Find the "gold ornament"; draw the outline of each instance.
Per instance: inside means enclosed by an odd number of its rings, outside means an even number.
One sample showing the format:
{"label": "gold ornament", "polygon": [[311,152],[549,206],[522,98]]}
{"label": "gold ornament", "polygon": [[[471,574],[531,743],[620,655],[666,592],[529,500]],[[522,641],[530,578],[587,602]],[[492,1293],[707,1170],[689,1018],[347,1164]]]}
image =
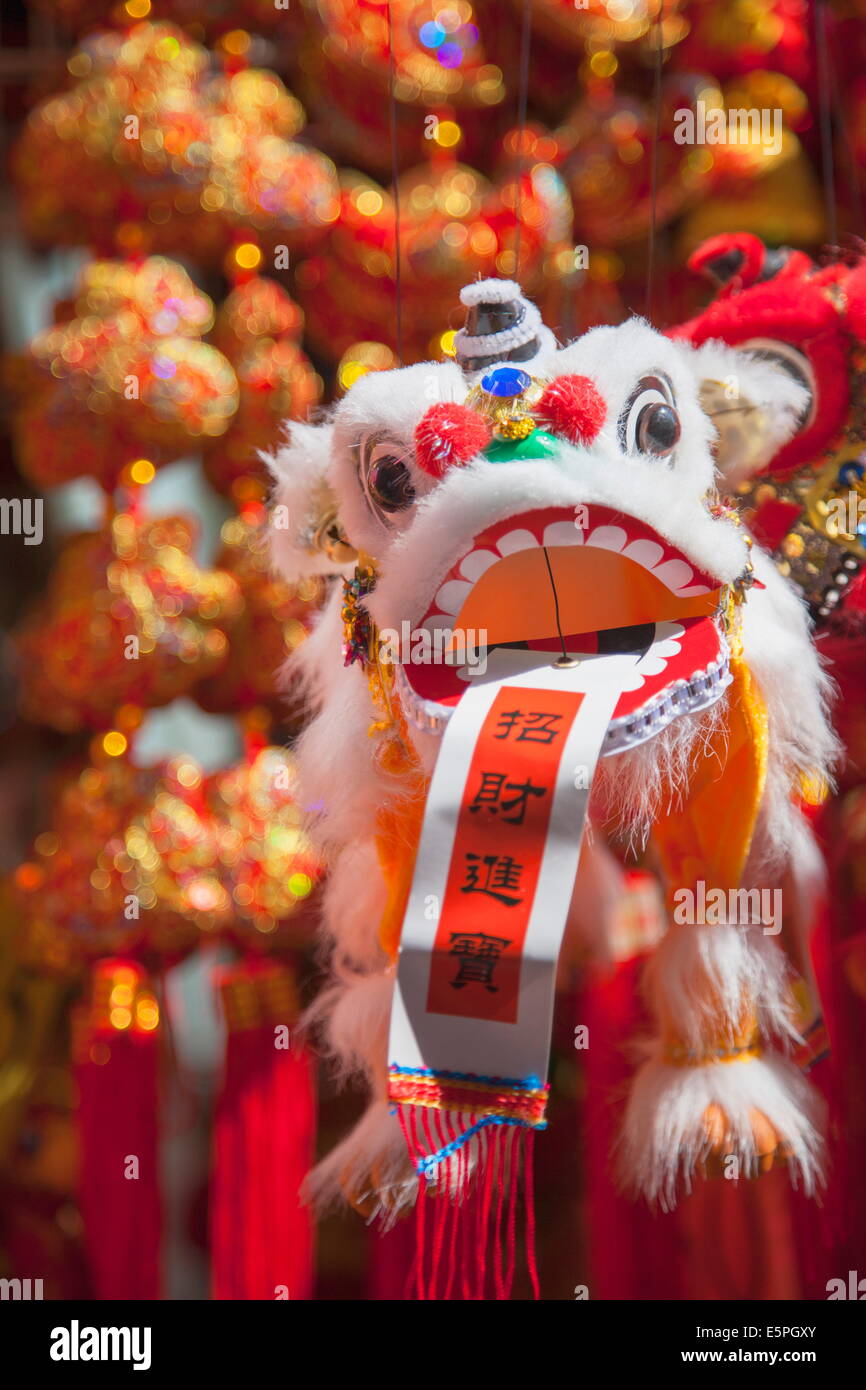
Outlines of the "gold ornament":
{"label": "gold ornament", "polygon": [[529,377],[529,383],[519,395],[506,397],[497,396],[485,389],[481,383],[473,386],[466,397],[465,405],[483,416],[490,424],[494,438],[518,442],[528,437],[538,424],[532,412],[543,392],[546,383],[539,378]]}

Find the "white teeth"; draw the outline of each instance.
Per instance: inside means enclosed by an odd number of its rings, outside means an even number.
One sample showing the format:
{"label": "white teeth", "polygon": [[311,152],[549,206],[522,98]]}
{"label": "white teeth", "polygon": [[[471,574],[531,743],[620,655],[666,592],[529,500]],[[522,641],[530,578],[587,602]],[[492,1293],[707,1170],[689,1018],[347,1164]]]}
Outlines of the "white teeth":
{"label": "white teeth", "polygon": [[620,526],[598,526],[588,536],[571,520],[560,520],[546,526],[541,541],[527,529],[516,528],[503,536],[495,543],[499,554],[487,549],[472,550],[460,563],[460,579],[447,580],[436,594],[436,601],[442,614],[452,617],[458,615],[473,586],[500,558],[542,545],[549,546],[586,545],[621,553],[658,577],[670,591],[683,598],[699,597],[711,592],[709,586],[691,583],[695,576],[692,567],[682,559],[673,558],[661,563],[664,553],[664,547],[643,537],[629,542],[627,532]]}
{"label": "white teeth", "polygon": [[499,559],[493,552],[486,550],[474,550],[465,557],[460,566],[460,573],[467,580],[474,583]]}
{"label": "white teeth", "polygon": [[431,637],[435,638],[438,633],[451,629],[451,615],[446,615],[441,613],[438,613],[427,616],[420,627],[430,633]]}
{"label": "white teeth", "polygon": [[621,685],[621,690],[630,692],[639,689],[644,685],[645,681],[643,673],[645,657],[635,666],[627,677],[622,680]]}
{"label": "white teeth", "polygon": [[454,634],[454,620],[453,616],[442,614],[435,614],[426,618],[419,627],[430,635],[432,652],[434,661],[440,661],[447,666],[454,667],[456,663],[465,661],[465,657],[459,645],[449,651],[448,646]]}
{"label": "white teeth", "polygon": [[654,652],[644,657],[640,663],[640,668],[641,674],[645,677],[649,675],[657,675],[665,670],[668,661]]}
{"label": "white teeth", "polygon": [[630,543],[623,552],[625,556],[632,559],[647,569],[652,569],[662,557],[664,552],[661,546],[646,539],[639,539]]}
{"label": "white teeth", "polygon": [[543,545],[548,546],[583,544],[583,532],[574,522],[560,521],[549,525],[545,529],[543,537]]}
{"label": "white teeth", "polygon": [[694,573],[690,565],[680,559],[671,559],[653,570],[653,574],[660,579],[672,591],[677,593],[694,578]]}
{"label": "white teeth", "polygon": [[505,534],[497,543],[497,547],[501,555],[505,556],[528,549],[537,547],[538,543],[534,535],[527,530],[518,529]]}
{"label": "white teeth", "polygon": [[622,528],[613,526],[603,526],[595,529],[586,539],[587,545],[614,551],[621,551],[627,540],[627,534]]}
{"label": "white teeth", "polygon": [[437,593],[436,600],[441,612],[454,616],[458,614],[473,587],[470,583],[460,580],[450,580],[443,584]]}

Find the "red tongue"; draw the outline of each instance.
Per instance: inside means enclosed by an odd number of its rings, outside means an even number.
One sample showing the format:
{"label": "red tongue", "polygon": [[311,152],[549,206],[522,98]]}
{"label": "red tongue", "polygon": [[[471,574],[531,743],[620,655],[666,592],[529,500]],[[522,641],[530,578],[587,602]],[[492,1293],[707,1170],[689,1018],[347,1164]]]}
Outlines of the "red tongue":
{"label": "red tongue", "polygon": [[562,639],[558,636],[541,639],[529,639],[527,643],[527,649],[541,651],[560,651],[564,643],[567,650],[586,654],[596,653],[598,649],[598,632],[577,634],[565,634]]}
{"label": "red tongue", "polygon": [[[663,668],[646,674],[629,690],[623,692],[615,711],[616,719],[629,714],[678,680],[690,680],[696,672],[702,672],[720,657],[720,638],[714,623],[707,618],[692,618],[681,621],[682,632],[676,636],[675,651],[665,657]],[[409,662],[404,668],[407,680],[416,693],[424,699],[451,706],[455,705],[468,687],[451,666],[434,663],[425,665]],[[579,654],[595,654],[599,652],[597,632],[579,634],[569,633],[565,638],[566,650]],[[562,643],[558,636],[545,639],[534,639],[528,642],[528,650],[553,655],[548,661],[561,654]],[[639,660],[639,652],[634,652],[635,662]],[[502,661],[502,648],[497,663]],[[546,664],[542,657],[539,664]]]}

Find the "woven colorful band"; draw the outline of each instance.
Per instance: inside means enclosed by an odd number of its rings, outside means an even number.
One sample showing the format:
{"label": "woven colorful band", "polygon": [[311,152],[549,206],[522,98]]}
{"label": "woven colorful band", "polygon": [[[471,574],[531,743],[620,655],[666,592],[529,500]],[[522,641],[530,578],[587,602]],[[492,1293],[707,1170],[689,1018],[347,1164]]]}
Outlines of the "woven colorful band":
{"label": "woven colorful band", "polygon": [[546,1128],[545,1113],[550,1086],[535,1077],[520,1079],[481,1076],[452,1072],[435,1072],[425,1069],[403,1068],[391,1063],[389,1070],[389,1098],[393,1103],[415,1105],[440,1110],[466,1112],[479,1117],[491,1117],[514,1121],[531,1128]]}
{"label": "woven colorful band", "polygon": [[760,1044],[750,1043],[743,1045],[724,1046],[702,1050],[688,1049],[680,1045],[670,1046],[665,1049],[664,1061],[674,1066],[697,1067],[721,1063],[758,1058],[763,1054]]}

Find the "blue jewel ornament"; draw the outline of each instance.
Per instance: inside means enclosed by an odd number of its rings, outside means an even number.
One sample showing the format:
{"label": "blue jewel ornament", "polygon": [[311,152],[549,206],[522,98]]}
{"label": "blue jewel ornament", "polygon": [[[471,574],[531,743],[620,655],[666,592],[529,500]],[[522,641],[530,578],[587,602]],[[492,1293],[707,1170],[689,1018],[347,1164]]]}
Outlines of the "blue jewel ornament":
{"label": "blue jewel ornament", "polygon": [[531,384],[531,378],[528,373],[516,367],[502,366],[494,369],[485,375],[481,381],[481,388],[489,394],[504,399],[513,398],[522,395]]}
{"label": "blue jewel ornament", "polygon": [[838,483],[845,486],[850,486],[854,485],[863,477],[866,467],[861,461],[849,461],[840,468],[838,475]]}

